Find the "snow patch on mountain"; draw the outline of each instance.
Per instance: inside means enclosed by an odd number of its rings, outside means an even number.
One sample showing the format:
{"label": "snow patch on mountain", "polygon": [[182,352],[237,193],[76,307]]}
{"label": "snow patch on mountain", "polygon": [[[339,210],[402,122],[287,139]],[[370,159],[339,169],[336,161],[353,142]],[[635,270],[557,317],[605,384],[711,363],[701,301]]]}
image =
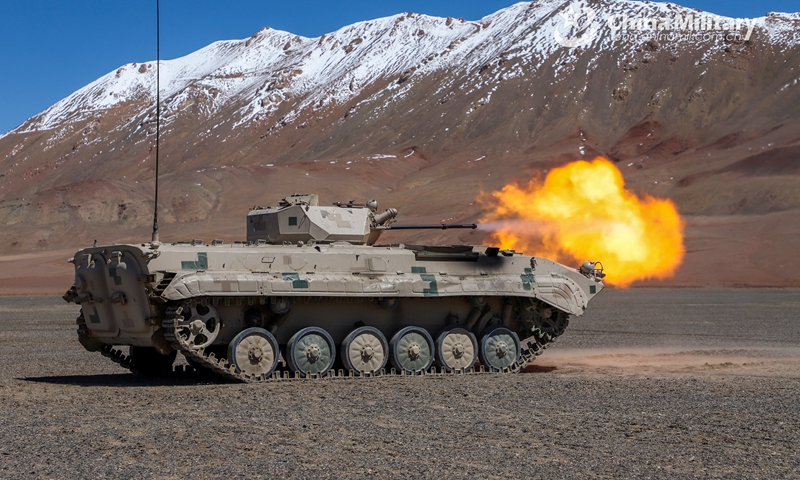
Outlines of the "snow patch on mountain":
{"label": "snow patch on mountain", "polygon": [[[308,109],[318,110],[348,102],[382,79],[386,81],[379,91],[357,105],[380,98],[391,100],[403,97],[412,87],[416,77],[445,71],[457,74],[445,76],[435,95],[446,95],[459,86],[454,82],[469,80],[469,92],[481,91],[482,102],[488,102],[498,83],[552,66],[555,84],[573,73],[578,58],[591,51],[587,73],[598,64],[597,58],[615,52],[622,67],[640,46],[612,34],[607,25],[611,14],[631,17],[670,17],[703,13],[674,4],[616,0],[566,2],[562,0],[545,0],[534,3],[518,3],[474,22],[408,13],[357,23],[316,38],[307,38],[266,27],[248,39],[216,42],[186,56],[161,63],[161,93],[165,127],[192,104],[202,116],[211,117],[221,108],[232,104],[238,109],[233,117],[234,126],[246,126],[255,121],[278,121],[277,125],[290,123]],[[70,123],[101,116],[105,111],[132,103],[137,112],[118,128],[130,128],[130,122],[153,121],[156,78],[155,62],[123,65],[65,98],[11,132],[22,133],[56,129]],[[557,43],[554,33],[569,6],[575,8],[590,7],[598,13],[594,23],[600,27],[599,34],[587,46],[570,49]],[[770,41],[781,44],[781,48],[795,48],[799,43],[800,14],[772,14],[759,20]],[[725,46],[719,38],[703,43],[662,42],[661,47],[677,52],[683,48],[705,48],[709,57]],[[285,104],[292,106],[279,120],[270,117]]]}

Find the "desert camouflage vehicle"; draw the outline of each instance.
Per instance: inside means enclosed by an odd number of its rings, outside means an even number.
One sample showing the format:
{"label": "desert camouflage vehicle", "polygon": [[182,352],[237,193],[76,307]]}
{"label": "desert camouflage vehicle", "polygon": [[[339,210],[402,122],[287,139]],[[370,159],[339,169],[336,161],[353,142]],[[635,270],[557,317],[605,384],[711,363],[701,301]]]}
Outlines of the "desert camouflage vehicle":
{"label": "desert camouflage vehicle", "polygon": [[[480,362],[480,371],[514,372],[527,364],[567,328],[569,315],[582,315],[589,301],[603,288],[601,264],[590,261],[575,269],[548,260],[487,246],[375,245],[382,231],[400,228],[447,228],[452,226],[392,227],[398,210],[390,209],[378,214],[377,201],[320,206],[316,195],[292,195],[273,207],[255,207],[246,215],[247,241],[228,244],[218,241],[96,246],[78,251],[74,257],[75,283],[63,297],[82,306],[77,320],[79,341],[88,351],[98,351],[132,370],[148,373],[170,372],[178,351],[197,369],[245,382],[279,378],[468,372]],[[130,356],[113,347],[130,345]]]}

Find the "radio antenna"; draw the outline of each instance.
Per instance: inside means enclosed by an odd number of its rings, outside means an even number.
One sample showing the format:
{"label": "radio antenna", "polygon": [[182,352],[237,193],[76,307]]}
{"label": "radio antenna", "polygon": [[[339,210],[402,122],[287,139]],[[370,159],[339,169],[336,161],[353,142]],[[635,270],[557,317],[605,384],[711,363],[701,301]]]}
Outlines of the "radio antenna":
{"label": "radio antenna", "polygon": [[156,90],[156,134],[155,157],[155,192],[154,213],[152,237],[151,241],[155,242],[159,241],[158,224],[158,188],[159,166],[160,121],[160,9],[159,0],[156,0],[157,40],[157,47]]}

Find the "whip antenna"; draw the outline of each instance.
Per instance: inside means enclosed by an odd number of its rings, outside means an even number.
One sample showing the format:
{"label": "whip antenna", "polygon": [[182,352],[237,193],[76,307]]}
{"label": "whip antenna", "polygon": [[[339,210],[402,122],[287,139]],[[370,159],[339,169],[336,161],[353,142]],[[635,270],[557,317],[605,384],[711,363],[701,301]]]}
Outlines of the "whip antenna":
{"label": "whip antenna", "polygon": [[159,0],[156,0],[157,40],[157,58],[156,81],[157,86],[156,97],[156,134],[155,157],[155,191],[154,214],[152,238],[153,242],[159,241],[158,224],[158,188],[159,166],[160,121],[160,9]]}

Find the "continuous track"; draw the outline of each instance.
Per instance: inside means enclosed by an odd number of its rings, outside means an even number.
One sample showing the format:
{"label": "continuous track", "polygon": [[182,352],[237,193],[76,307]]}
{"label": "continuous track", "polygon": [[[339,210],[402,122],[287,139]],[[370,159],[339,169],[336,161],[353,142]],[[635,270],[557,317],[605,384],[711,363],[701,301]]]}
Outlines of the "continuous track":
{"label": "continuous track", "polygon": [[[189,359],[193,366],[174,366],[170,374],[183,374],[196,371],[198,366],[217,376],[234,382],[251,383],[274,381],[305,380],[310,379],[345,379],[362,378],[353,372],[340,369],[336,372],[332,369],[325,375],[314,374],[303,377],[297,372],[293,373],[286,369],[274,372],[269,376],[252,376],[237,371],[236,367],[224,358],[217,358],[213,352],[208,352],[204,349],[194,349],[176,332],[175,325],[182,319],[181,315],[183,310],[182,306],[168,306],[162,325],[166,338],[176,350]],[[499,370],[482,367],[465,370],[448,370],[434,366],[427,370],[417,373],[397,372],[394,368],[381,370],[380,372],[364,374],[363,378],[405,376],[441,376],[487,374],[508,374],[520,372],[547,348],[563,331],[548,334],[534,328],[533,335],[521,340],[521,353],[520,360],[509,367]],[[104,345],[100,351],[101,354],[121,366],[133,372],[140,372],[131,356],[109,345]],[[78,325],[85,324],[81,314],[78,318]]]}

